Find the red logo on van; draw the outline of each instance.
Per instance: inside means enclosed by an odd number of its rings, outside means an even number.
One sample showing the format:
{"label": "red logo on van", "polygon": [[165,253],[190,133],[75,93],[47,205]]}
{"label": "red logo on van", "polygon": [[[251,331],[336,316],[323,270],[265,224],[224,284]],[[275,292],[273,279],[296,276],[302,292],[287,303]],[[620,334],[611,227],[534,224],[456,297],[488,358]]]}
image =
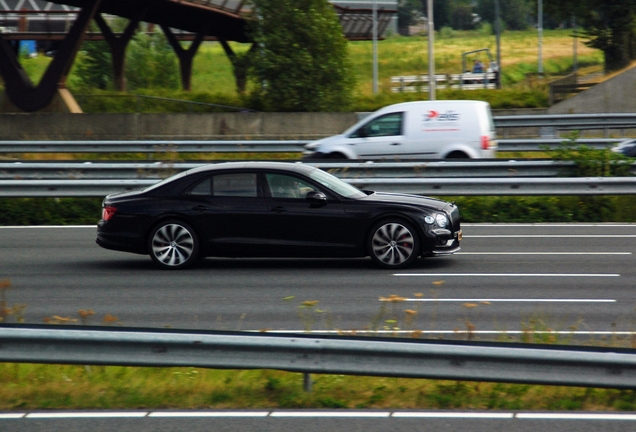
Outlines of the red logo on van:
{"label": "red logo on van", "polygon": [[427,114],[425,114],[425,121],[427,122],[431,121],[442,122],[454,122],[460,120],[460,114],[454,111],[450,110],[443,113],[433,110],[429,110]]}
{"label": "red logo on van", "polygon": [[439,112],[432,110],[430,110],[427,116],[427,120],[433,120],[438,118],[439,116]]}

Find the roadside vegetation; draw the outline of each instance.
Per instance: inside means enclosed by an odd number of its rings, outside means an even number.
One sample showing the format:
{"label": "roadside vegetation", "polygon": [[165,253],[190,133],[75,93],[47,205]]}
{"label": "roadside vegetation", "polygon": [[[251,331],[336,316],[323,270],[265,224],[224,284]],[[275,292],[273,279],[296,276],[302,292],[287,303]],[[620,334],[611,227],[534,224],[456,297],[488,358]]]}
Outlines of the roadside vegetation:
{"label": "roadside vegetation", "polygon": [[[85,58],[95,50],[86,49],[81,53],[68,79],[68,85],[85,112],[203,112],[228,110],[227,106],[239,108],[260,108],[253,105],[255,100],[238,92],[232,65],[219,42],[202,43],[193,65],[192,92],[183,92],[155,77],[174,76],[169,62],[150,62],[160,69],[145,69],[137,73],[127,92],[114,92],[108,80],[104,81],[104,73],[109,74],[108,64],[102,64],[102,74],[87,67]],[[544,32],[542,48],[544,72],[543,76],[537,76],[537,31],[504,31],[501,40],[503,89],[470,91],[438,90],[436,99],[475,99],[488,101],[494,109],[515,108],[539,108],[548,106],[547,83],[554,78],[571,73],[573,66],[573,40],[571,30],[548,30]],[[428,99],[428,93],[392,93],[390,80],[391,76],[428,74],[427,36],[392,36],[378,43],[379,75],[379,93],[374,95],[372,91],[372,43],[368,41],[347,42],[348,56],[356,85],[350,103],[340,105],[332,110],[353,111],[372,111],[386,105],[402,101]],[[488,47],[494,56],[496,49],[496,42],[488,27],[484,30],[446,31],[435,35],[435,72],[448,74],[462,72],[462,53]],[[586,47],[579,38],[577,49],[577,63],[580,70],[602,68],[603,57],[601,51]],[[50,61],[48,57],[40,56],[32,59],[23,59],[21,64],[36,83]],[[136,94],[203,103],[212,105],[193,105],[172,101],[135,99]],[[238,55],[245,54],[249,44],[229,44]],[[92,82],[81,77],[80,72],[86,75],[86,69],[91,70]],[[142,42],[135,42],[131,51],[139,59],[138,45]],[[166,56],[162,50],[150,57]],[[145,80],[140,74],[149,76]],[[95,52],[92,56],[100,59]]]}
{"label": "roadside vegetation", "polygon": [[0,411],[13,411],[60,409],[304,409],[454,409],[487,410],[632,411],[636,408],[636,392],[629,390],[620,390],[508,384],[334,375],[312,375],[313,384],[311,393],[303,391],[303,374],[266,370],[243,371],[237,370],[213,370],[194,368],[154,368],[95,366],[74,366],[2,363],[0,367]]}

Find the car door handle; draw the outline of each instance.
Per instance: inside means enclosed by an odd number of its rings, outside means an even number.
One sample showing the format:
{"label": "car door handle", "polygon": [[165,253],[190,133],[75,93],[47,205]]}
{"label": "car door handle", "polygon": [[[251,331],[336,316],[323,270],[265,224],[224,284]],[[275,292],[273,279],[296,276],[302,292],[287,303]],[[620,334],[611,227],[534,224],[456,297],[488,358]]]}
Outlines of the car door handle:
{"label": "car door handle", "polygon": [[401,145],[401,143],[397,142],[390,144],[393,146]]}
{"label": "car door handle", "polygon": [[277,213],[282,213],[286,211],[285,207],[279,206],[272,208],[272,212],[273,211]]}
{"label": "car door handle", "polygon": [[200,212],[203,212],[208,210],[208,207],[204,205],[199,205],[192,207],[192,210]]}

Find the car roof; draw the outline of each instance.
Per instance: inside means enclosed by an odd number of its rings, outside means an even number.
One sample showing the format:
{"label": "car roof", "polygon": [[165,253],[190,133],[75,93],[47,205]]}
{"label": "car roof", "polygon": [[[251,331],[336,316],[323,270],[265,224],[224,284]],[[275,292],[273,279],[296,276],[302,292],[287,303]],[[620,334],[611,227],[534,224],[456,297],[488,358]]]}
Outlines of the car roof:
{"label": "car roof", "polygon": [[188,170],[186,174],[195,174],[205,172],[211,172],[225,170],[252,169],[257,170],[279,170],[307,174],[316,169],[315,167],[301,163],[277,162],[256,162],[249,161],[245,162],[230,162],[210,164]]}

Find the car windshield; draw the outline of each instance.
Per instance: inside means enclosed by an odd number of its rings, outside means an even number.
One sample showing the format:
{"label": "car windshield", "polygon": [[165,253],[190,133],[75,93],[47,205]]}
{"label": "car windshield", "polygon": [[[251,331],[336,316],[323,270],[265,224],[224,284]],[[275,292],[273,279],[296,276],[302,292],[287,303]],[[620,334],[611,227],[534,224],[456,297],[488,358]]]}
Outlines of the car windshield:
{"label": "car windshield", "polygon": [[366,196],[366,194],[353,186],[326,172],[318,169],[313,171],[309,175],[309,177],[318,182],[327,188],[336,193],[347,198],[361,198]]}

